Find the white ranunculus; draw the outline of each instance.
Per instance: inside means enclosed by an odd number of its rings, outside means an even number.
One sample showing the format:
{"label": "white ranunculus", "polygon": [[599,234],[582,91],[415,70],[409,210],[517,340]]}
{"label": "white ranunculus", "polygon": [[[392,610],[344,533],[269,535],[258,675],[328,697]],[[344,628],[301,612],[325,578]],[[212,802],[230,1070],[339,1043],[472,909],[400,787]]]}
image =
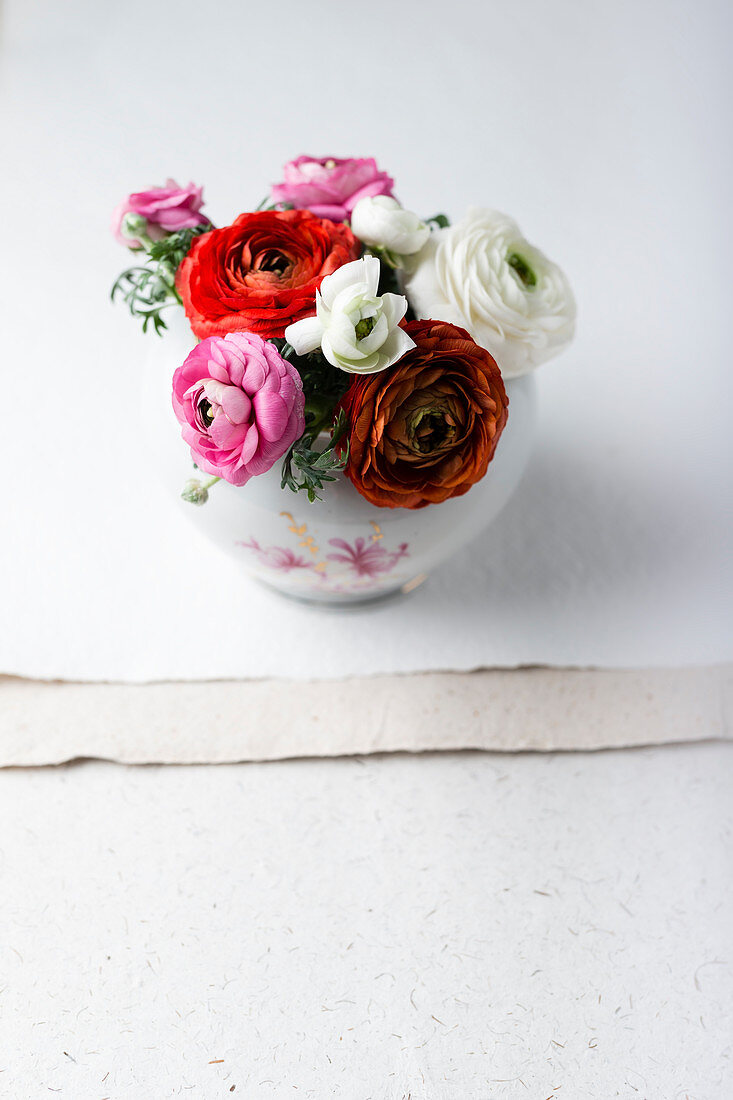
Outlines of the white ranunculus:
{"label": "white ranunculus", "polygon": [[435,231],[415,261],[405,281],[405,291],[418,318],[443,320],[467,329],[475,341],[494,356],[505,378],[524,374],[559,352],[573,338],[576,308],[570,284],[561,269],[523,238],[517,224],[505,215],[492,210],[472,209],[459,224]]}
{"label": "white ranunculus", "polygon": [[364,197],[356,204],[351,216],[351,228],[356,237],[369,247],[383,250],[395,257],[412,255],[420,250],[426,243],[430,235],[430,228],[414,213],[402,208],[395,198],[383,195],[371,197]]}
{"label": "white ranunculus", "polygon": [[315,302],[316,316],[303,319],[288,326],[284,336],[300,356],[319,348],[329,363],[349,373],[360,374],[376,373],[390,366],[417,345],[399,326],[407,308],[407,300],[404,296],[390,293],[377,295],[381,263],[375,256],[367,256],[344,265],[322,280]]}

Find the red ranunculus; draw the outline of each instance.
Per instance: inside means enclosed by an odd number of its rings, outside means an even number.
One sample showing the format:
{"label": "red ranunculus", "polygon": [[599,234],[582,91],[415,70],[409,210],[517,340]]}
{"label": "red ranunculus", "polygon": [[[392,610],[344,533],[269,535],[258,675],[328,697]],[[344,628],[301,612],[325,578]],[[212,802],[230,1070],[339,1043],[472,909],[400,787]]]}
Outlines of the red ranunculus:
{"label": "red ranunculus", "polygon": [[288,325],[313,313],[315,309],[315,294],[323,278],[359,255],[360,245],[347,226],[317,217],[307,210],[244,212],[228,227],[213,230],[197,238],[178,270],[177,285],[194,334],[200,338],[246,330],[266,338],[281,337]]}
{"label": "red ranunculus", "polygon": [[421,320],[403,326],[416,345],[395,364],[379,373],[356,377],[341,402],[349,421],[349,457],[345,472],[360,493],[377,506],[418,508],[464,494],[486,473],[507,419],[507,397],[499,368],[489,352],[477,345],[465,330],[441,321]]}

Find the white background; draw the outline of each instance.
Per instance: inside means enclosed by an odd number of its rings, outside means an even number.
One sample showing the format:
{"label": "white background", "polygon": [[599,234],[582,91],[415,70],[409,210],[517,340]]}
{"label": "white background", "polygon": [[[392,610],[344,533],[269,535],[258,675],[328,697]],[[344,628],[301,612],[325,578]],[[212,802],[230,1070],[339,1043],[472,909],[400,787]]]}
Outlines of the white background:
{"label": "white background", "polygon": [[[732,657],[731,618],[730,149],[727,139],[729,5],[722,3],[340,3],[112,4],[7,0],[2,23],[5,170],[2,175],[3,535],[0,550],[7,627],[0,637],[0,669],[44,676],[144,679],[260,675],[300,676],[517,663],[668,665],[721,661]],[[529,237],[567,269],[580,304],[577,342],[562,358],[540,369],[541,430],[535,459],[519,492],[494,527],[406,603],[338,620],[288,606],[255,588],[171,508],[147,462],[139,422],[139,378],[145,345],[131,318],[107,301],[108,287],[128,258],[108,234],[109,211],[126,192],[172,177],[204,183],[209,214],[220,225],[257,203],[289,157],[302,153],[372,155],[395,176],[401,201],[427,215],[441,209],[458,218],[470,203],[496,206],[515,215]]]}

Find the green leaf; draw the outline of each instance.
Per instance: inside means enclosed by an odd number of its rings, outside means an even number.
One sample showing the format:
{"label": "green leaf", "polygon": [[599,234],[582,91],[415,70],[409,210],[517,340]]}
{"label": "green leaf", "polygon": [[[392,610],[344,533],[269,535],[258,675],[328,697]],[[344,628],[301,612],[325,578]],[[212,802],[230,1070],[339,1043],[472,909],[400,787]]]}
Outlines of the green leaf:
{"label": "green leaf", "polygon": [[315,424],[307,429],[303,436],[291,446],[284,459],[282,469],[281,488],[288,488],[294,492],[305,491],[310,502],[323,499],[319,495],[319,491],[323,491],[326,483],[336,481],[338,473],[344,469],[348,460],[348,444],[339,450],[338,446],[348,427],[348,421],[342,408],[333,422],[329,444],[321,451],[314,450],[311,445],[321,429]]}
{"label": "green leaf", "polygon": [[255,207],[255,212],[270,211],[274,211],[278,210],[282,211],[295,209],[292,203],[274,203],[268,195]]}
{"label": "green leaf", "polygon": [[164,238],[153,243],[149,250],[150,259],[159,262],[167,262],[176,270],[189,251],[195,237],[210,231],[212,227],[210,223],[187,228],[171,234]]}
{"label": "green leaf", "polygon": [[181,299],[174,284],[178,267],[189,251],[194,238],[211,229],[211,224],[188,228],[172,234],[151,244],[145,266],[138,265],[125,270],[115,282],[111,290],[111,299],[113,303],[119,296],[126,303],[132,316],[142,320],[142,329],[145,334],[151,323],[157,335],[161,335],[168,328],[162,316],[162,311],[172,305],[181,305]]}

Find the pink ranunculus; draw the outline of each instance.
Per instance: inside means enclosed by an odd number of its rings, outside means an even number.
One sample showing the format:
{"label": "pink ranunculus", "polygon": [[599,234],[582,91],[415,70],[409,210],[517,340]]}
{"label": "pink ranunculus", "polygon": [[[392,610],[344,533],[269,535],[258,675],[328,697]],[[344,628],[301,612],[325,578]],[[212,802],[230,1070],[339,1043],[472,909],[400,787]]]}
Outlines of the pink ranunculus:
{"label": "pink ranunculus", "polygon": [[195,347],[173,377],[173,408],[182,428],[183,439],[189,444],[194,462],[204,471],[238,486],[245,484],[251,477],[266,472],[304,432],[304,398],[300,376],[292,365],[281,357],[274,346],[251,332],[237,332],[205,339]]}
{"label": "pink ranunculus", "polygon": [[301,156],[284,166],[284,181],[271,187],[272,202],[290,204],[297,209],[308,209],[319,217],[339,221],[348,219],[353,208],[361,198],[382,195],[392,196],[394,182],[392,178],[379,170],[374,158],[345,158]]}
{"label": "pink ranunculus", "polygon": [[145,191],[130,194],[112,213],[112,230],[119,243],[132,248],[142,247],[141,242],[124,236],[121,232],[122,220],[127,213],[139,214],[147,220],[147,230],[151,240],[158,240],[173,232],[208,222],[207,218],[201,213],[203,188],[190,183],[185,187],[180,187],[173,179],[168,179],[164,187],[151,188]]}

